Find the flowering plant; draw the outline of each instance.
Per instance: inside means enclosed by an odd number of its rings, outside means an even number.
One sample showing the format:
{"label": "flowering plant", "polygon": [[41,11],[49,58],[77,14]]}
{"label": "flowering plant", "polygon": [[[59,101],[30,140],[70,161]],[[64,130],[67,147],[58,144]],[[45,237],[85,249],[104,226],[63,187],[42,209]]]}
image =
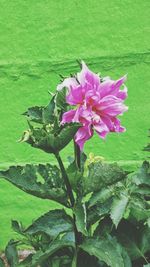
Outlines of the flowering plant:
{"label": "flowering plant", "polygon": [[[49,163],[36,165],[30,164],[23,166],[11,166],[7,171],[0,171],[0,176],[24,191],[37,197],[55,201],[63,206],[62,208],[51,210],[40,217],[27,227],[16,221],[12,220],[12,227],[18,234],[18,240],[10,240],[5,250],[7,261],[10,266],[43,267],[104,267],[109,266],[114,267],[149,266],[148,259],[150,236],[150,206],[149,202],[150,196],[150,166],[148,162],[144,162],[140,170],[134,173],[130,173],[124,170],[115,163],[111,164],[106,163],[103,158],[90,153],[89,159],[83,151],[84,143],[93,136],[95,130],[103,140],[109,132],[124,132],[125,128],[121,124],[118,115],[122,115],[127,109],[124,102],[127,96],[127,89],[124,84],[126,76],[115,81],[107,77],[103,78],[89,70],[83,61],[81,73],[65,79],[57,86],[57,90],[47,106],[29,108],[24,114],[28,119],[29,130],[25,131],[20,141],[28,143],[33,147],[40,149],[47,153],[53,153],[56,158],[58,165],[53,165]],[[59,152],[73,140],[74,142],[74,157],[65,167]],[[22,262],[18,258],[17,248],[24,244],[31,248],[31,252]],[[4,262],[0,258],[0,267],[4,267]]]}

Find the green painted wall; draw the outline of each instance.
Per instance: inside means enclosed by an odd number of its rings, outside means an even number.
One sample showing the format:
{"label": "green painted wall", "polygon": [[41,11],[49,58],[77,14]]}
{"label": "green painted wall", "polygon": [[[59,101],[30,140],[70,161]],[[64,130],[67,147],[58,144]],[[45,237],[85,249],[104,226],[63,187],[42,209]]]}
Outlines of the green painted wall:
{"label": "green painted wall", "polygon": [[[78,70],[76,59],[84,59],[93,70],[100,72],[103,76],[108,75],[117,78],[127,73],[128,77],[127,85],[129,89],[129,97],[126,103],[129,105],[129,111],[122,118],[123,125],[127,127],[127,132],[121,135],[113,134],[108,136],[105,143],[96,136],[86,144],[85,148],[87,152],[94,150],[95,154],[103,155],[108,160],[123,160],[128,161],[145,159],[147,155],[141,151],[143,147],[147,142],[147,131],[150,126],[149,118],[150,110],[150,51],[149,47],[150,34],[149,0],[122,0],[84,0],[15,0],[11,1],[1,0],[0,5],[0,116],[1,120],[0,133],[0,164],[3,168],[9,164],[31,162],[41,162],[53,160],[53,157],[32,149],[26,144],[20,144],[16,142],[27,125],[25,119],[20,114],[24,112],[28,106],[46,104],[48,100],[47,90],[54,90],[59,80],[59,74],[69,74]],[[1,248],[8,237],[9,231],[6,230],[10,219],[19,216],[17,211],[26,208],[21,218],[26,217],[27,222],[32,216],[32,209],[36,218],[36,210],[48,209],[49,205],[46,201],[41,203],[33,198],[24,199],[24,194],[14,190],[4,182],[0,182],[0,214],[3,218],[0,234],[3,238]],[[71,144],[63,153],[65,161],[67,155],[71,150]],[[35,203],[30,206],[29,201]],[[15,196],[10,196],[11,191]]]}

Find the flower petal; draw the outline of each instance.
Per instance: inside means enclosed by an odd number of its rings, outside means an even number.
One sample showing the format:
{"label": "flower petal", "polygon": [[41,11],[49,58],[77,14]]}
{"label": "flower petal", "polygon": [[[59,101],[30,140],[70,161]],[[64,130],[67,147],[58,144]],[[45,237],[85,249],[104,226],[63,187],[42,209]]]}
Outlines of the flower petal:
{"label": "flower petal", "polygon": [[[116,81],[111,80],[109,77],[106,77],[102,83],[100,85],[99,90],[101,97],[102,98],[108,95],[113,95],[123,100],[127,97],[127,89],[124,84],[125,80],[126,82],[127,77],[126,75],[122,77]],[[121,85],[124,85],[124,90],[119,90]]]}
{"label": "flower petal", "polygon": [[71,110],[67,112],[66,112],[63,114],[61,124],[69,123],[74,121],[75,113],[76,115],[76,110]]}
{"label": "flower petal", "polygon": [[80,73],[77,73],[77,78],[80,83],[80,84],[85,85],[83,84],[88,83],[91,84],[94,88],[94,86],[98,87],[100,83],[100,78],[98,74],[96,74],[89,70],[87,66],[84,61],[81,62],[82,65],[82,69]]}
{"label": "flower petal", "polygon": [[82,87],[80,85],[76,87],[72,87],[71,85],[71,88],[67,96],[66,95],[66,100],[68,104],[73,105],[81,104],[83,101],[84,96],[82,91]]}
{"label": "flower petal", "polygon": [[118,98],[112,95],[110,95],[105,97],[99,102],[99,106],[98,104],[97,109],[101,112],[99,113],[103,116],[107,115],[112,117],[116,117],[115,116],[123,114],[123,112],[127,111],[128,109],[128,107],[124,105],[122,101]]}
{"label": "flower petal", "polygon": [[77,132],[75,136],[75,141],[79,146],[81,151],[82,150],[83,150],[84,143],[92,137],[93,133],[93,131],[90,125],[86,125],[82,127],[77,131]]}
{"label": "flower petal", "polygon": [[71,78],[65,78],[62,83],[58,84],[57,87],[58,92],[59,91],[66,87],[66,88],[70,89],[71,86],[78,86],[78,82],[77,81],[74,77],[69,77]]}
{"label": "flower petal", "polygon": [[109,130],[106,124],[101,121],[99,124],[94,124],[93,126],[96,131],[98,134],[102,139],[105,139],[106,136],[109,132]]}

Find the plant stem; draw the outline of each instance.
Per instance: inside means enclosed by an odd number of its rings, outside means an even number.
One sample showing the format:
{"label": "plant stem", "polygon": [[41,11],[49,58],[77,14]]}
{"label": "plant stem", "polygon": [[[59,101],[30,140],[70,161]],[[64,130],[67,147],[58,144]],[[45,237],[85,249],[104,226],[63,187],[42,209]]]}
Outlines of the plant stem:
{"label": "plant stem", "polygon": [[74,140],[74,151],[76,164],[78,169],[81,170],[81,154],[80,149],[77,143],[76,144]]}
{"label": "plant stem", "polygon": [[[66,186],[67,191],[70,201],[72,209],[74,208],[75,202],[74,196],[72,190],[70,182],[64,166],[60,156],[59,153],[57,154],[55,154],[55,156],[58,162],[62,175],[63,178]],[[72,263],[72,267],[77,267],[77,255],[78,245],[80,242],[80,234],[77,229],[76,224],[76,218],[73,212],[73,222],[74,226],[75,242],[75,251],[74,258]]]}
{"label": "plant stem", "polygon": [[64,167],[63,163],[59,154],[60,153],[56,154],[55,155],[57,160],[60,167],[61,173],[62,173],[62,177],[64,180],[66,187],[67,191],[70,201],[72,207],[74,207],[75,201],[71,186],[68,176]]}

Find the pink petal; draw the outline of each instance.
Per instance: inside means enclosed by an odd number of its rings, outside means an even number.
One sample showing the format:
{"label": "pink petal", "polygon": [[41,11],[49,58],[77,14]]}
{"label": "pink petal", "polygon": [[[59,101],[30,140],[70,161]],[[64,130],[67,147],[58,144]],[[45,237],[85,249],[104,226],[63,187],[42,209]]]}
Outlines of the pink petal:
{"label": "pink petal", "polygon": [[61,124],[63,124],[73,122],[74,117],[76,113],[76,110],[71,110],[67,112],[66,112],[63,114]]}
{"label": "pink petal", "polygon": [[70,89],[71,86],[78,86],[79,85],[77,81],[74,77],[70,77],[72,78],[68,78],[64,79],[62,83],[58,84],[57,89],[59,91],[66,87],[66,88]]}
{"label": "pink petal", "polygon": [[84,62],[84,61],[81,62],[82,66],[82,69],[80,73],[77,73],[77,78],[80,83],[80,84],[84,85],[86,82],[92,85],[93,87],[96,86],[96,87],[99,86],[100,82],[100,78],[98,74],[96,74],[89,70],[87,66]]}
{"label": "pink petal", "polygon": [[125,100],[127,97],[128,96],[127,92],[127,88],[124,84],[124,89],[123,90],[119,90],[117,94],[116,93],[117,97],[118,98],[119,98],[123,100]]}
{"label": "pink petal", "polygon": [[99,106],[97,107],[100,112],[101,115],[104,116],[106,115],[114,117],[120,114],[120,116],[124,112],[128,110],[128,107],[124,105],[122,101],[118,98],[112,95],[110,95],[105,97],[99,102]]}
{"label": "pink petal", "polygon": [[127,79],[127,75],[125,75],[119,79],[115,82],[115,87],[119,87],[124,84],[124,83]]}
{"label": "pink petal", "polygon": [[101,121],[99,124],[94,124],[93,126],[96,131],[101,138],[104,139],[105,139],[106,135],[108,134],[109,130],[106,124]]}
{"label": "pink petal", "polygon": [[[99,90],[101,97],[102,98],[108,95],[113,95],[123,100],[127,97],[127,89],[124,84],[125,80],[126,82],[127,77],[126,75],[122,77],[116,81],[111,80],[109,77],[106,77],[102,83],[100,85]],[[124,90],[119,90],[121,85],[124,85]]]}
{"label": "pink petal", "polygon": [[67,103],[71,104],[69,105],[74,105],[81,104],[83,101],[83,95],[82,88],[80,85],[76,87],[71,87],[71,88],[68,95],[67,94],[66,99]]}
{"label": "pink petal", "polygon": [[77,131],[77,132],[75,136],[75,141],[79,146],[81,151],[82,150],[83,150],[84,143],[89,139],[92,137],[93,133],[93,131],[90,125],[86,125],[82,127]]}
{"label": "pink petal", "polygon": [[112,119],[114,126],[112,131],[115,132],[124,132],[127,130],[122,126],[121,125],[120,120],[117,118],[112,118]]}

